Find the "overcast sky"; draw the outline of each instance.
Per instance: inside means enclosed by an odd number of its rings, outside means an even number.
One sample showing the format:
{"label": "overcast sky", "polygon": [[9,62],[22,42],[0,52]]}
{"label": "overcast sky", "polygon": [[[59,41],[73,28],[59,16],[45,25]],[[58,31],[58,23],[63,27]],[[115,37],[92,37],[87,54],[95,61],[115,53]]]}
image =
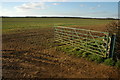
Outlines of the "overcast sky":
{"label": "overcast sky", "polygon": [[[2,2],[1,10],[0,15],[1,16],[67,16],[84,17],[101,17],[114,18],[118,18],[118,4],[117,0],[111,0],[111,2],[84,2],[76,0],[73,3],[72,0],[70,0],[68,3],[68,0],[57,0],[59,1],[51,0],[52,1],[48,0],[43,0],[40,2],[16,2],[14,1],[8,2],[4,0],[4,2]],[[52,2],[53,1],[55,2]]]}

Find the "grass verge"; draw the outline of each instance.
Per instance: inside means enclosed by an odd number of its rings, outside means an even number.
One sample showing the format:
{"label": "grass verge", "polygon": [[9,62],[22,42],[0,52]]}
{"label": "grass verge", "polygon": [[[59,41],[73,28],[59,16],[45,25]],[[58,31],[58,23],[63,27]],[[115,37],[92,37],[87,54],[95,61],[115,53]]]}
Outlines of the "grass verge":
{"label": "grass verge", "polygon": [[94,53],[89,53],[82,50],[78,47],[74,47],[65,45],[63,46],[61,46],[57,47],[57,50],[59,50],[71,55],[74,55],[76,57],[81,57],[91,61],[93,61],[99,64],[100,63],[102,63],[109,66],[114,66],[118,68],[120,68],[120,60],[119,60],[115,62],[112,58],[108,58],[106,59]]}

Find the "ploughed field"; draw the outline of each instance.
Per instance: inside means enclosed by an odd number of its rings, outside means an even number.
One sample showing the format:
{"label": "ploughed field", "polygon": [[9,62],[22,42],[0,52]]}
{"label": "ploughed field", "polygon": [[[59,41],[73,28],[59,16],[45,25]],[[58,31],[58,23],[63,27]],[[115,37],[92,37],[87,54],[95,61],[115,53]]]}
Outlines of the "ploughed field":
{"label": "ploughed field", "polygon": [[3,18],[3,31],[2,38],[3,42],[2,43],[2,70],[2,74],[3,78],[119,78],[120,74],[119,75],[120,70],[116,68],[104,65],[105,64],[98,64],[87,60],[83,58],[78,58],[74,56],[63,53],[65,52],[60,51],[56,50],[56,46],[59,46],[54,43],[54,30],[53,26],[56,25],[68,26],[73,27],[79,27],[89,29],[104,31],[106,30],[105,25],[107,23],[111,21],[112,20],[98,20],[92,19],[94,20],[86,19],[82,19],[62,18]]}

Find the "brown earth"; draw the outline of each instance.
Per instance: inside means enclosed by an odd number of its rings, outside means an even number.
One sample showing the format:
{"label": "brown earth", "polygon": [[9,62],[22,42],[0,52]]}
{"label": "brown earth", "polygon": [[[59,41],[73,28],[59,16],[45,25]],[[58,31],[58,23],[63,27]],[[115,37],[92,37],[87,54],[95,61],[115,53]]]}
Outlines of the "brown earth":
{"label": "brown earth", "polygon": [[10,34],[3,34],[2,37],[3,42],[2,47],[3,47],[2,52],[2,59],[3,65],[2,63],[3,78],[119,78],[120,74],[119,75],[120,69],[113,67],[107,66],[103,64],[97,64],[93,62],[88,61],[82,58],[77,58],[73,56],[63,53],[65,52],[57,51],[58,50],[54,47],[57,45],[54,45],[54,30],[51,28],[44,28],[46,29],[23,30],[16,33]]}

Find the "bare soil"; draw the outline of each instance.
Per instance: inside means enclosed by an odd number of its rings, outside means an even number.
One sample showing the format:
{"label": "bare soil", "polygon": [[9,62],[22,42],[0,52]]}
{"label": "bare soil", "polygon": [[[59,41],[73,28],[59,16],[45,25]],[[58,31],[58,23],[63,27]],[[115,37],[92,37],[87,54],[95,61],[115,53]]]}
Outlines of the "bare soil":
{"label": "bare soil", "polygon": [[114,67],[107,66],[103,64],[97,64],[93,62],[86,60],[83,58],[79,58],[63,53],[65,52],[57,51],[58,50],[54,47],[56,46],[54,43],[54,32],[53,28],[43,28],[45,29],[41,29],[23,30],[16,32],[18,33],[8,34],[3,34],[2,36],[3,40],[2,45],[3,49],[2,50],[2,67],[3,75],[2,73],[3,78],[119,78],[120,74],[120,69],[118,69]]}

